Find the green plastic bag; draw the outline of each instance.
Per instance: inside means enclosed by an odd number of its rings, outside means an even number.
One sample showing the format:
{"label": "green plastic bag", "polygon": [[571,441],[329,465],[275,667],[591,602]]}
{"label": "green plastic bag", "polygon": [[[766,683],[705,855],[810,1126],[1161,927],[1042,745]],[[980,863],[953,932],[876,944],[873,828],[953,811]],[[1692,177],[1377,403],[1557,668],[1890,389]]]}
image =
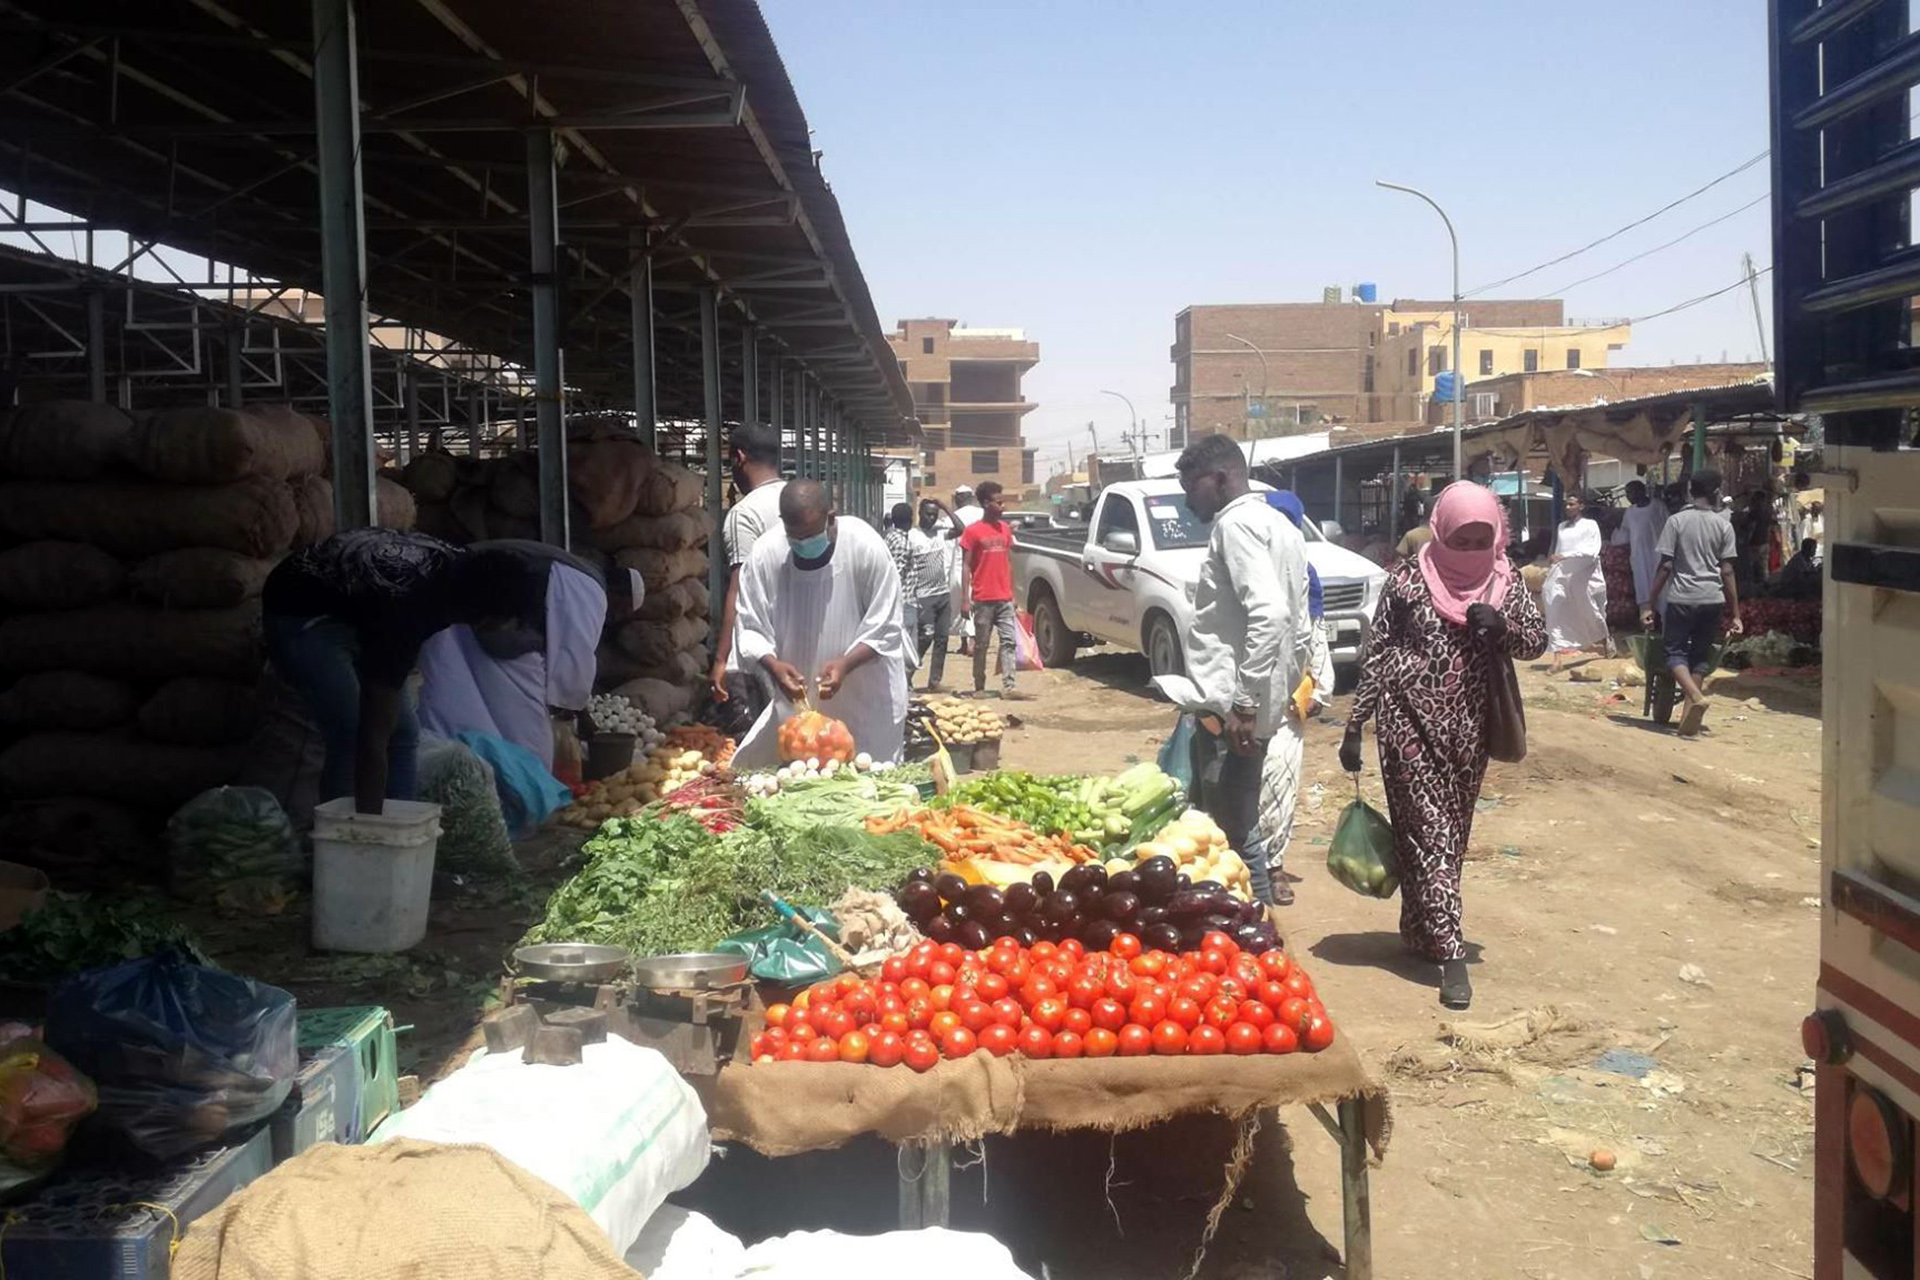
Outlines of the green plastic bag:
{"label": "green plastic bag", "polygon": [[[843,967],[814,936],[805,934],[795,926],[784,922],[732,935],[715,945],[714,951],[738,954],[748,959],[751,975],[757,979],[799,986],[806,985],[836,975]],[[830,912],[819,908],[797,907],[797,911],[824,932],[838,939],[838,924]]]}
{"label": "green plastic bag", "polygon": [[1346,887],[1365,896],[1383,899],[1392,897],[1399,887],[1399,870],[1394,851],[1392,830],[1387,817],[1360,798],[1356,780],[1356,798],[1342,811],[1329,847],[1326,864],[1333,877]]}

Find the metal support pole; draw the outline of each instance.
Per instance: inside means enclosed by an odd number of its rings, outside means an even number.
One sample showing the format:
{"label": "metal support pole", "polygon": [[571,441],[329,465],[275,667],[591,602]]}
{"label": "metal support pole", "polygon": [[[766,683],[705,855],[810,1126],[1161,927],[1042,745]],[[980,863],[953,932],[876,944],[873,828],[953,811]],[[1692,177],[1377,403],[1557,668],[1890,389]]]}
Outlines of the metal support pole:
{"label": "metal support pole", "polygon": [[1696,401],[1691,407],[1691,415],[1693,427],[1691,463],[1690,472],[1698,472],[1706,469],[1707,417],[1704,405]]}
{"label": "metal support pole", "polygon": [[243,383],[242,341],[243,329],[230,328],[225,331],[223,344],[225,391],[225,408],[236,409],[242,407],[244,398]]}
{"label": "metal support pole", "polygon": [[536,435],[538,457],[541,539],[547,543],[566,548],[570,541],[562,361],[560,342],[558,292],[558,226],[554,140],[551,129],[534,129],[528,133],[527,147],[530,248],[530,277],[532,281]]}
{"label": "metal support pole", "polygon": [[1404,531],[1401,526],[1401,514],[1403,499],[1403,481],[1401,444],[1395,443],[1392,452],[1392,463],[1393,471],[1391,491],[1390,540],[1397,545],[1401,536]]}
{"label": "metal support pole", "polygon": [[771,364],[769,387],[771,397],[769,421],[777,440],[781,442],[782,455],[779,470],[786,475],[784,446],[786,385],[780,358],[775,356]]}
{"label": "metal support pole", "polygon": [[[702,364],[707,514],[713,525],[710,547],[716,550],[724,546],[722,498],[721,407],[721,382],[717,294],[712,287],[699,290],[701,360]],[[709,592],[715,602],[724,601],[729,571],[725,554],[709,554]],[[712,612],[716,618],[721,611],[716,607]]]}
{"label": "metal support pole", "polygon": [[483,402],[478,384],[469,389],[468,400],[468,453],[471,458],[481,457],[481,448],[484,425]]}
{"label": "metal support pole", "polygon": [[760,420],[759,373],[757,353],[757,336],[752,325],[744,325],[742,329],[742,366],[741,370],[742,392],[742,407],[740,421],[743,426],[755,424]]}
{"label": "metal support pole", "polygon": [[365,297],[365,251],[354,0],[312,0],[317,161],[322,239],[322,275],[333,466],[333,489],[336,529],[368,528],[376,522],[368,318]]}
{"label": "metal support pole", "polygon": [[845,475],[844,461],[841,455],[844,447],[840,406],[836,402],[829,401],[827,405],[826,423],[825,476],[836,510],[844,511],[846,499],[843,491]]}
{"label": "metal support pole", "polygon": [[1448,215],[1432,197],[1414,188],[1384,181],[1376,181],[1377,186],[1415,196],[1430,206],[1441,218],[1449,236],[1452,252],[1452,370],[1454,385],[1452,430],[1453,480],[1464,479],[1463,454],[1463,402],[1464,380],[1460,365],[1462,304],[1459,269],[1459,247],[1456,233]]}
{"label": "metal support pole", "polygon": [[409,461],[420,454],[419,378],[417,373],[410,368],[403,376],[403,393],[406,417],[405,434],[405,458]]}
{"label": "metal support pole", "polygon": [[1344,485],[1343,474],[1343,458],[1336,454],[1334,473],[1334,488],[1332,506],[1332,518],[1334,522],[1339,523],[1341,518],[1343,489]]}
{"label": "metal support pole", "polygon": [[1343,1189],[1344,1273],[1346,1280],[1372,1280],[1372,1269],[1370,1193],[1367,1174],[1366,1097],[1360,1096],[1341,1101],[1338,1105]]}
{"label": "metal support pole", "polygon": [[656,439],[657,407],[655,379],[655,338],[653,300],[653,264],[644,230],[634,230],[632,239],[637,252],[630,279],[632,344],[633,352],[634,405],[637,430],[642,444],[657,451]]}
{"label": "metal support pole", "polygon": [[104,404],[107,398],[106,374],[105,300],[103,291],[93,290],[88,293],[86,301],[88,371],[88,397],[93,403]]}

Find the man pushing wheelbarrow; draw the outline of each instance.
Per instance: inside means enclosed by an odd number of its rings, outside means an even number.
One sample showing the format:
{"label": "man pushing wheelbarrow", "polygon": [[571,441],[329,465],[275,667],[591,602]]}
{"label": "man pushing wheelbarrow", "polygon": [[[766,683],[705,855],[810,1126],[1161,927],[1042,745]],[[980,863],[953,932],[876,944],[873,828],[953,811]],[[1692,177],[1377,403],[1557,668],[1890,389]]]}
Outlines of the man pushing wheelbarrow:
{"label": "man pushing wheelbarrow", "polygon": [[[1735,638],[1742,633],[1735,572],[1738,550],[1732,524],[1716,509],[1722,477],[1711,470],[1694,472],[1689,481],[1690,506],[1671,517],[1661,531],[1657,546],[1659,564],[1641,624],[1651,631],[1657,611],[1662,612],[1661,641],[1666,666],[1685,698],[1685,707],[1678,731],[1682,737],[1697,736],[1709,705],[1701,684],[1712,670],[1722,631]],[[1648,660],[1650,682],[1654,663]]]}

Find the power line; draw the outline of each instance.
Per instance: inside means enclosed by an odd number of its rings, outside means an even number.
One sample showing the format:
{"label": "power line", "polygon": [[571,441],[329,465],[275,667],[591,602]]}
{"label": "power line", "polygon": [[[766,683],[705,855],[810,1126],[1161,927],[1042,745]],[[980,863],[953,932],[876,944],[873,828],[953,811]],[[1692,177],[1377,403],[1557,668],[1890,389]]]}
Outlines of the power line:
{"label": "power line", "polygon": [[1550,291],[1547,296],[1558,297],[1574,288],[1604,277],[1655,254],[1679,244],[1700,232],[1724,222],[1769,199],[1772,194],[1768,191],[1729,212],[1697,226],[1668,241],[1625,259],[1607,268]]}
{"label": "power line", "polygon": [[1581,255],[1630,231],[1699,196],[1766,159],[1771,150],[1764,150],[1743,163],[1687,194],[1672,201],[1649,214],[1633,221],[1576,249],[1507,277],[1466,291],[1462,296],[1471,297],[1505,285]]}
{"label": "power line", "polygon": [[[1636,324],[1682,311],[1748,285],[1750,277],[1744,274],[1738,280],[1726,286],[1658,311],[1632,319],[1629,323]],[[1751,278],[1757,278],[1770,272],[1773,268],[1769,266],[1755,271]]]}

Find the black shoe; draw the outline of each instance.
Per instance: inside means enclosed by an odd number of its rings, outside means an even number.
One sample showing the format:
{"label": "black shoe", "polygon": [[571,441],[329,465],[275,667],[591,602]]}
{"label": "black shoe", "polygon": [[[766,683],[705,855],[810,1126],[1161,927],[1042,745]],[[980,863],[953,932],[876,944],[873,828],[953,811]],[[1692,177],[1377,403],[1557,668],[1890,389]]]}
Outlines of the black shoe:
{"label": "black shoe", "polygon": [[1472,988],[1465,960],[1451,960],[1441,963],[1440,1002],[1444,1007],[1454,1010],[1467,1010],[1472,1001]]}

